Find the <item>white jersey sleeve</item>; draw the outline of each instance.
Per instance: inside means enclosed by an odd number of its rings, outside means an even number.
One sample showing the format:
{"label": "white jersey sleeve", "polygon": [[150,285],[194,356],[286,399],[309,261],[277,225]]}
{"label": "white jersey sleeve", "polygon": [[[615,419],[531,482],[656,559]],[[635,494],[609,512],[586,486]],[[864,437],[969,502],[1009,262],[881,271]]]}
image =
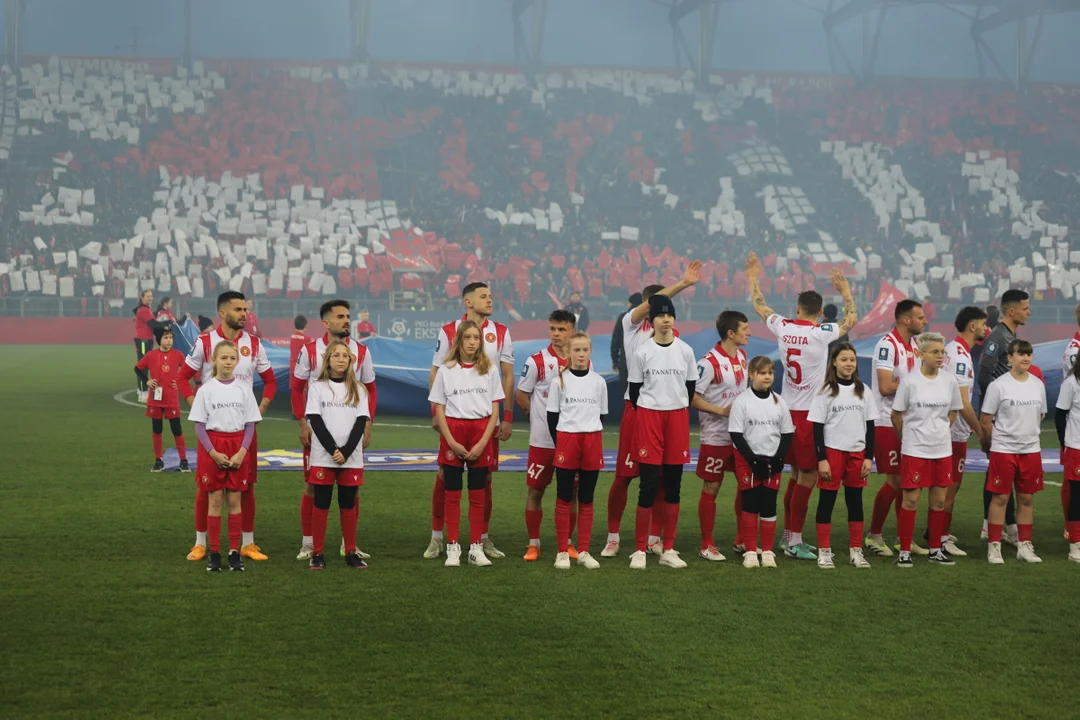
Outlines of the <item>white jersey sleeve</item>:
{"label": "white jersey sleeve", "polygon": [[881,338],[875,347],[874,356],[874,365],[875,371],[880,370],[885,370],[891,373],[895,370],[897,364],[896,349],[893,343],[886,337]]}
{"label": "white jersey sleeve", "polygon": [[546,403],[546,411],[549,412],[559,413],[562,396],[562,388],[559,382],[553,382],[551,385]]}
{"label": "white jersey sleeve", "polygon": [[322,415],[321,393],[322,394],[323,383],[316,382],[311,384],[308,389],[307,400],[305,410],[305,416],[312,415]]}
{"label": "white jersey sleeve", "polygon": [[527,394],[533,393],[536,388],[539,373],[535,363],[534,359],[531,355],[526,361],[522,369],[517,389]]}
{"label": "white jersey sleeve", "polygon": [[372,356],[370,350],[364,353],[364,358],[359,369],[358,378],[360,382],[366,384],[374,382],[376,378],[374,370]]}
{"label": "white jersey sleeve", "polygon": [[501,374],[498,368],[492,367],[489,371],[487,376],[491,384],[492,399],[493,403],[507,399],[502,384]]}
{"label": "white jersey sleeve", "polygon": [[628,383],[643,383],[644,380],[641,351],[639,350],[627,356],[628,379]]}
{"label": "white jersey sleeve", "polygon": [[814,329],[813,334],[816,341],[827,346],[831,343],[840,339],[841,335],[839,325],[832,323],[824,323]]}
{"label": "white jersey sleeve", "polygon": [[445,382],[447,371],[445,367],[440,364],[431,388],[429,394],[429,402],[441,405],[445,407],[447,400]]}
{"label": "white jersey sleeve", "polygon": [[782,330],[786,318],[776,313],[772,313],[765,321],[767,329],[775,336],[780,337]]}
{"label": "white jersey sleeve", "polygon": [[259,423],[263,418],[253,391],[249,388],[245,387],[244,400],[245,398],[245,405],[244,409],[245,415],[245,423]]}
{"label": "white jersey sleeve", "polygon": [[1056,403],[1056,408],[1068,412],[1065,436],[1065,447],[1076,450],[1080,450],[1080,385],[1074,376],[1070,375],[1062,383]]}
{"label": "white jersey sleeve", "polygon": [[433,367],[441,367],[450,351],[450,341],[444,329],[440,328],[438,332],[437,342],[433,357],[432,364]]}
{"label": "white jersey sleeve", "polygon": [[[745,433],[746,411],[746,401],[740,395],[732,404],[729,416],[729,432],[734,433]],[[753,391],[747,389],[743,394]]]}
{"label": "white jersey sleeve", "polygon": [[308,356],[308,346],[306,342],[301,348],[296,361],[292,369],[292,373],[293,377],[300,381],[309,382],[311,377],[311,362]]}
{"label": "white jersey sleeve", "polygon": [[827,392],[822,391],[815,396],[808,413],[807,420],[812,423],[825,424],[828,418],[828,413],[829,403],[831,398]]}
{"label": "white jersey sleeve", "polygon": [[704,398],[715,379],[715,372],[712,364],[707,357],[702,357],[696,364],[697,381],[695,387],[695,393],[700,395]]}
{"label": "white jersey sleeve", "polygon": [[196,339],[192,346],[190,351],[185,358],[185,364],[196,372],[197,375],[202,372],[204,363],[204,357],[203,336],[199,335]]}
{"label": "white jersey sleeve", "polygon": [[258,375],[273,368],[267,356],[264,343],[259,341],[255,359],[254,360],[254,374]]}
{"label": "white jersey sleeve", "polygon": [[195,423],[207,423],[209,419],[208,397],[210,393],[197,392],[189,412],[189,421]]}
{"label": "white jersey sleeve", "polygon": [[793,434],[795,431],[794,423],[791,416],[790,408],[782,396],[779,399],[779,404],[781,408],[780,429],[781,435],[788,434]]}
{"label": "white jersey sleeve", "polygon": [[515,357],[513,344],[509,328],[507,327],[504,336],[503,343],[499,351],[499,358],[500,362],[513,366],[515,361]]}
{"label": "white jersey sleeve", "polygon": [[1062,363],[1062,375],[1064,381],[1072,373],[1075,363],[1080,352],[1080,341],[1074,336],[1069,342],[1064,352]]}

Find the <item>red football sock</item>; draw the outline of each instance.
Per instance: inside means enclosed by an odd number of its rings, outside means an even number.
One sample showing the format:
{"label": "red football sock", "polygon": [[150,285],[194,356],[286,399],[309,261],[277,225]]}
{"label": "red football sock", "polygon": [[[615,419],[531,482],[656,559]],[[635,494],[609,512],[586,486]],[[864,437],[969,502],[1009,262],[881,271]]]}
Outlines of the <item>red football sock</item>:
{"label": "red football sock", "polygon": [[357,544],[357,532],[359,505],[358,499],[355,505],[350,509],[339,509],[342,534],[345,544],[346,553],[355,552]]}
{"label": "red football sock", "polygon": [[663,546],[664,550],[673,550],[677,531],[680,503],[666,503],[664,507],[665,514],[664,523]]}
{"label": "red football sock", "polygon": [[[201,489],[197,489],[196,493],[194,509],[195,523],[195,528],[197,532],[208,532],[208,523],[209,493]],[[219,535],[220,533],[220,521],[219,523]]]}
{"label": "red football sock", "polygon": [[944,515],[944,522],[941,533],[943,537],[948,537],[951,533],[951,526],[953,515],[953,511],[943,511]]}
{"label": "red football sock", "polygon": [[740,525],[741,529],[740,534],[741,540],[744,545],[747,552],[756,552],[758,548],[757,535],[758,537],[758,515],[747,512],[742,512],[740,519]]}
{"label": "red football sock", "polygon": [[483,535],[486,531],[485,515],[486,499],[489,495],[490,491],[490,484],[487,489],[473,490],[468,490],[468,497],[469,505],[468,514],[470,529],[470,543],[475,544],[480,543]]}
{"label": "red football sock", "polygon": [[183,434],[174,436],[174,443],[180,459],[182,460],[186,459],[186,442]]}
{"label": "red football sock", "polygon": [[531,540],[538,540],[540,536],[543,514],[542,510],[533,511],[525,509],[525,519],[528,537]]}
{"label": "red football sock", "polygon": [[662,537],[666,518],[666,504],[664,497],[663,489],[660,487],[654,501],[650,523],[649,535],[652,537]]}
{"label": "red football sock", "polygon": [[433,532],[441,532],[444,528],[444,517],[446,505],[445,488],[444,481],[441,474],[437,474],[433,489],[432,500],[431,526]]}
{"label": "red football sock", "polygon": [[743,545],[742,532],[742,498],[741,491],[736,487],[734,498],[735,528],[735,545]]}
{"label": "red football sock", "polygon": [[801,533],[803,530],[808,512],[809,502],[813,489],[812,487],[807,487],[796,483],[791,502],[792,520],[791,531]]}
{"label": "red football sock", "polygon": [[907,510],[901,507],[898,515],[897,524],[897,533],[900,543],[901,551],[905,551],[910,552],[913,538],[917,515],[917,510]]}
{"label": "red football sock", "polygon": [[241,493],[241,501],[242,531],[248,533],[253,533],[254,529],[256,512],[256,500],[253,486],[247,490]]}
{"label": "red football sock", "polygon": [[592,528],[594,521],[594,505],[591,503],[579,503],[579,510],[577,544],[577,549],[581,552],[589,552]]}
{"label": "red football sock", "polygon": [[325,539],[328,522],[328,510],[315,507],[312,502],[312,508],[309,514],[310,533],[313,538],[313,553],[324,553]]}
{"label": "red football sock", "polygon": [[571,505],[571,511],[569,517],[569,536],[572,540],[573,537],[578,524],[578,512],[573,512],[573,505]]}
{"label": "red football sock", "polygon": [[[492,501],[492,475],[489,471],[487,478],[487,483],[484,490],[483,503],[482,528],[482,535],[489,533],[493,502]],[[472,501],[470,497],[470,506]]]}
{"label": "red football sock", "polygon": [[228,514],[228,530],[229,548],[230,552],[239,550],[241,546],[242,518],[242,513]]}
{"label": "red football sock", "polygon": [[852,521],[848,523],[849,533],[849,548],[853,548],[857,549],[862,547],[862,538],[864,530],[864,521]]}
{"label": "red football sock", "polygon": [[570,530],[570,511],[571,503],[561,499],[557,499],[555,507],[555,525],[557,545],[557,553],[568,552]]}
{"label": "red football sock", "polygon": [[220,552],[221,520],[221,516],[207,516],[206,518],[209,548],[210,552]]}
{"label": "red football sock", "polygon": [[[313,524],[312,513],[314,509],[314,498],[303,492],[302,496],[300,514],[301,518],[302,535],[305,537],[311,537],[313,534]],[[324,530],[325,528],[325,518],[324,520]]]}
{"label": "red football sock", "polygon": [[715,525],[716,507],[716,496],[703,491],[699,497],[698,510],[699,522],[701,533],[701,548],[703,551],[714,544],[713,534]]}
{"label": "red football sock", "polygon": [[1033,524],[1018,524],[1017,526],[1018,534],[1018,542],[1030,542],[1032,538]]}
{"label": "red football sock", "polygon": [[459,540],[459,532],[461,508],[460,507],[462,490],[453,491],[449,490],[444,490],[445,506],[444,513],[446,532],[446,539],[448,543],[457,543]]}
{"label": "red football sock", "polygon": [[988,523],[988,542],[993,543],[1000,543],[1003,532],[1003,525],[1001,524]]}
{"label": "red football sock", "polygon": [[1080,521],[1068,521],[1066,524],[1066,528],[1069,533],[1069,543],[1080,543]]}
{"label": "red football sock", "polygon": [[903,491],[896,491],[896,497],[893,504],[895,513],[899,518],[899,513],[903,505]]}
{"label": "red football sock", "polygon": [[648,535],[652,512],[652,508],[644,508],[640,506],[636,506],[635,531],[635,541],[636,551],[646,552],[648,548]]}
{"label": "red football sock", "polygon": [[163,455],[163,439],[161,434],[152,433],[154,455],[156,459],[161,459]]}
{"label": "red football sock", "polygon": [[607,509],[608,516],[607,523],[609,534],[618,534],[620,529],[621,521],[627,502],[629,485],[632,479],[615,476],[609,491]]}
{"label": "red football sock", "polygon": [[773,551],[775,541],[776,529],[776,518],[770,520],[760,519],[760,526],[761,541],[760,545],[762,551]]}
{"label": "red football sock", "polygon": [[792,509],[791,504],[797,482],[792,475],[789,479],[785,492],[783,501],[784,521],[784,530],[788,531],[792,530],[791,523],[791,519]]}
{"label": "red football sock", "polygon": [[899,492],[889,484],[885,482],[875,496],[870,527],[870,535],[880,535],[891,508],[895,501],[899,496]]}
{"label": "red football sock", "polygon": [[831,523],[816,523],[816,534],[818,547],[822,549],[831,549]]}
{"label": "red football sock", "polygon": [[928,515],[928,541],[930,550],[941,549],[941,544],[942,529],[944,525],[944,510],[929,510]]}

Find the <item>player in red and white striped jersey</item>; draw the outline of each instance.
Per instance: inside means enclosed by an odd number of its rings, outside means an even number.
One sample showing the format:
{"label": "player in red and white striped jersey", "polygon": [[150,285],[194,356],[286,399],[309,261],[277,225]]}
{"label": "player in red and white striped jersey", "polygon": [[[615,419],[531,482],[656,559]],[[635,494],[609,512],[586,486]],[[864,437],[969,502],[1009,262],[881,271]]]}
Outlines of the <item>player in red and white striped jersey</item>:
{"label": "player in red and white striped jersey", "polygon": [[[337,299],[324,302],[320,308],[320,316],[326,331],[323,337],[309,341],[301,347],[290,374],[290,397],[292,413],[299,423],[300,441],[304,451],[304,465],[305,471],[310,467],[311,429],[306,417],[306,395],[311,383],[320,375],[326,349],[335,339],[345,342],[356,361],[355,373],[358,380],[365,386],[367,393],[366,403],[369,419],[363,436],[364,448],[369,447],[377,402],[377,391],[372,359],[367,347],[350,337],[351,329],[350,305],[346,300]],[[305,482],[301,505],[302,544],[297,560],[310,560],[312,552],[315,489],[312,483]],[[370,556],[358,550],[359,557],[366,559]]]}
{"label": "player in red and white striped jersey", "polygon": [[[540,533],[543,514],[542,505],[543,496],[553,477],[555,445],[547,424],[547,401],[552,381],[557,379],[560,370],[568,364],[568,341],[575,328],[576,319],[573,313],[560,309],[552,312],[549,318],[549,346],[529,357],[524,365],[515,398],[516,403],[530,419],[530,431],[527,482],[528,489],[525,518],[529,541],[524,561],[537,561],[540,557]],[[576,506],[570,510],[571,526],[576,525]],[[577,551],[571,545],[567,552],[576,560]]]}
{"label": "player in red and white striped jersey", "polygon": [[[919,366],[915,337],[924,331],[925,317],[921,304],[914,300],[906,299],[897,303],[894,313],[894,328],[877,343],[874,351],[872,385],[879,414],[876,422],[875,461],[877,473],[885,475],[886,480],[875,496],[869,533],[864,545],[874,555],[889,557],[893,552],[880,536],[890,508],[895,505],[899,513],[903,495],[900,489],[900,474],[901,442],[892,425],[891,413],[894,396],[902,378],[916,370]],[[913,543],[911,550],[917,554],[926,554],[925,550]]]}
{"label": "player in red and white striped jersey", "polygon": [[[698,512],[701,531],[701,548],[698,555],[708,561],[724,561],[725,557],[716,547],[713,534],[716,512],[716,498],[726,471],[734,472],[734,451],[728,428],[728,419],[732,402],[748,387],[747,354],[742,348],[748,344],[750,337],[748,318],[741,312],[728,310],[720,314],[715,323],[721,341],[697,363],[697,381],[691,407],[699,411],[700,433],[700,448],[696,474],[703,480],[703,489],[699,499]],[[735,492],[736,550],[740,549],[741,496],[737,487]]]}
{"label": "player in red and white striped jersey", "polygon": [[846,277],[837,269],[833,269],[830,276],[833,286],[844,298],[844,318],[838,325],[832,323],[818,324],[822,316],[823,298],[817,291],[809,290],[798,295],[795,318],[791,319],[778,315],[766,304],[759,283],[762,266],[755,253],[751,253],[747,258],[746,269],[754,308],[777,339],[784,372],[782,394],[791,411],[796,434],[787,459],[792,471],[784,497],[784,533],[780,546],[789,557],[816,560],[813,547],[803,542],[802,537],[810,497],[817,482],[818,463],[814,449],[813,428],[807,417],[814,399],[822,386],[828,365],[829,345],[847,333],[857,322],[856,306]]}
{"label": "player in red and white striped jersey", "polygon": [[958,311],[954,324],[958,333],[955,340],[946,345],[946,357],[943,371],[954,376],[959,385],[963,406],[951,428],[952,451],[952,474],[953,484],[946,490],[942,546],[948,554],[955,556],[967,556],[965,552],[958,547],[951,533],[951,524],[956,494],[963,479],[970,436],[973,430],[982,438],[981,426],[971,403],[971,397],[975,382],[975,370],[970,352],[976,343],[984,340],[988,333],[985,311],[978,307],[967,306]]}
{"label": "player in red and white striped jersey", "polygon": [[[467,313],[459,320],[444,325],[440,330],[429,376],[429,390],[433,384],[438,371],[452,348],[458,327],[467,320],[476,323],[481,330],[485,352],[500,375],[504,394],[501,419],[493,444],[494,462],[488,469],[485,503],[484,529],[481,537],[485,554],[496,559],[505,557],[505,553],[497,549],[488,534],[492,505],[491,485],[493,472],[498,470],[499,442],[509,440],[512,432],[513,411],[509,401],[514,391],[514,349],[509,329],[503,324],[490,320],[493,310],[491,291],[485,283],[477,282],[466,286],[461,293]],[[442,469],[436,474],[432,504],[432,536],[423,557],[430,559],[437,558],[442,553],[445,499],[445,481]]]}
{"label": "player in red and white striped jersey", "polygon": [[[240,359],[234,371],[235,381],[252,388],[256,374],[263,380],[264,385],[259,410],[264,415],[277,390],[277,382],[261,341],[245,331],[248,304],[242,293],[228,291],[218,296],[217,307],[221,321],[219,327],[199,335],[179,374],[178,387],[190,406],[195,394],[189,382],[198,373],[203,384],[213,376],[212,360],[214,347],[223,340],[229,340],[237,346]],[[255,499],[254,486],[257,480],[257,431],[246,457],[250,467],[248,474],[248,489],[241,494],[243,533],[242,556],[255,560],[267,560],[266,556],[254,542]],[[196,543],[188,555],[188,560],[197,561],[204,558],[206,550],[207,515],[210,499],[205,491],[197,490],[195,507]]]}
{"label": "player in red and white striped jersey", "polygon": [[[619,431],[619,445],[614,478],[608,495],[608,533],[607,542],[601,553],[601,557],[615,557],[618,553],[620,542],[620,529],[622,516],[627,502],[629,483],[639,475],[636,443],[635,409],[629,400],[629,388],[624,395],[624,404]],[[642,293],[643,302],[622,315],[624,355],[628,364],[638,348],[652,337],[653,326],[648,319],[650,298],[657,293],[672,298],[697,283],[700,275],[701,262],[696,260],[689,263],[682,279],[673,285],[665,288],[654,285],[646,287]],[[663,503],[662,495],[657,495],[654,507]]]}

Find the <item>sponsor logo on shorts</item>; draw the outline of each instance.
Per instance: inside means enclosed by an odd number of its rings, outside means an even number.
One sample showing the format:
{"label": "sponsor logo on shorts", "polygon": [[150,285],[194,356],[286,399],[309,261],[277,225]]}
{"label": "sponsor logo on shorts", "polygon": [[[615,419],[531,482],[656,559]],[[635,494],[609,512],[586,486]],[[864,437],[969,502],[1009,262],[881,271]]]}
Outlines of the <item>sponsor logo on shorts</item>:
{"label": "sponsor logo on shorts", "polygon": [[446,453],[446,459],[451,461],[454,460],[455,456],[453,452],[449,450]]}
{"label": "sponsor logo on shorts", "polygon": [[324,471],[320,470],[316,472],[316,478],[320,480],[324,479],[325,477]]}
{"label": "sponsor logo on shorts", "polygon": [[564,455],[560,453],[556,458],[557,462],[562,463],[566,462],[565,461],[565,457]]}

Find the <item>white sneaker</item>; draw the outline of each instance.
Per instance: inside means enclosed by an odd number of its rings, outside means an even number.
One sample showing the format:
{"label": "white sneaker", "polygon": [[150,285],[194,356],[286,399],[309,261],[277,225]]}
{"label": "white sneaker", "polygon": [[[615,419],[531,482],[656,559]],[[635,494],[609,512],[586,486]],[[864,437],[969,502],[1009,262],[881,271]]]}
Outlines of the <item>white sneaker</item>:
{"label": "white sneaker", "polygon": [[724,562],[726,558],[715,546],[711,545],[705,549],[699,551],[699,557],[708,561],[715,562]]}
{"label": "white sneaker", "polygon": [[759,568],[760,566],[759,557],[757,552],[746,551],[743,556],[743,568]]}
{"label": "white sneaker", "polygon": [[468,564],[480,567],[488,567],[492,565],[491,561],[485,553],[483,543],[475,543],[470,545],[468,557]]}
{"label": "white sneaker", "polygon": [[559,552],[556,556],[554,564],[556,569],[565,570],[569,570],[571,567],[569,552]]}
{"label": "white sneaker", "polygon": [[[430,541],[428,546],[423,555],[424,559],[436,559],[443,553],[443,540],[433,536]],[[449,544],[447,547],[447,552],[449,552]],[[460,556],[460,546],[458,552]]]}
{"label": "white sneaker", "polygon": [[579,552],[577,564],[587,569],[599,569],[600,563],[587,552]]}
{"label": "white sneaker", "polygon": [[[446,559],[444,565],[446,567],[460,567],[461,547],[459,543],[449,543],[445,545]],[[433,542],[439,542],[441,547],[441,542],[434,538],[433,537]],[[439,555],[437,554],[431,557],[436,557]]]}
{"label": "white sneaker", "polygon": [[609,540],[601,552],[601,557],[608,558],[617,557],[620,547],[620,542],[617,540]]}
{"label": "white sneaker", "polygon": [[954,538],[950,537],[950,539],[943,543],[943,550],[950,555],[956,557],[965,557],[969,555],[957,546]]}
{"label": "white sneaker", "polygon": [[776,554],[772,551],[763,551],[761,554],[761,567],[766,568],[777,568],[776,559]]}
{"label": "white sneaker", "polygon": [[1017,554],[1017,559],[1024,562],[1033,563],[1041,563],[1042,561],[1035,553],[1033,545],[1031,541],[1025,541],[1019,543]]}
{"label": "white sneaker", "polygon": [[822,569],[835,569],[834,559],[834,555],[831,549],[826,549],[819,549],[817,561],[818,567]]}
{"label": "white sneaker", "polygon": [[313,553],[313,546],[308,544],[303,544],[297,556],[296,560],[310,560]]}
{"label": "white sneaker", "polygon": [[858,569],[869,569],[871,565],[865,558],[861,548],[851,548],[849,551],[849,561],[852,566]]}
{"label": "white sneaker", "polygon": [[642,570],[646,569],[646,553],[642,551],[634,551],[630,557],[630,568],[636,570]]}
{"label": "white sneaker", "polygon": [[137,391],[137,402],[143,403],[147,402],[148,396],[148,391]]}
{"label": "white sneaker", "polygon": [[648,545],[648,552],[661,557],[664,553],[663,545],[662,542],[653,542]]}
{"label": "white sneaker", "polygon": [[1004,542],[1018,549],[1020,548],[1020,544],[1017,532],[1007,532],[1003,538]]}
{"label": "white sneaker", "polygon": [[1080,563],[1080,542],[1075,542],[1070,545],[1068,560],[1073,562]]}
{"label": "white sneaker", "polygon": [[678,552],[672,549],[663,551],[659,561],[660,565],[666,565],[673,568],[687,568],[687,563],[681,559]]}
{"label": "white sneaker", "polygon": [[1005,564],[1004,561],[1001,550],[1001,542],[992,542],[988,544],[987,559],[989,564],[998,565]]}
{"label": "white sneaker", "polygon": [[[370,554],[366,553],[358,548],[355,551],[358,556],[363,559],[370,559]],[[346,548],[344,539],[342,539],[340,546],[340,556],[345,558],[346,554]]]}
{"label": "white sneaker", "polygon": [[984,527],[981,531],[980,534],[980,540],[986,541],[989,537],[987,528]]}

